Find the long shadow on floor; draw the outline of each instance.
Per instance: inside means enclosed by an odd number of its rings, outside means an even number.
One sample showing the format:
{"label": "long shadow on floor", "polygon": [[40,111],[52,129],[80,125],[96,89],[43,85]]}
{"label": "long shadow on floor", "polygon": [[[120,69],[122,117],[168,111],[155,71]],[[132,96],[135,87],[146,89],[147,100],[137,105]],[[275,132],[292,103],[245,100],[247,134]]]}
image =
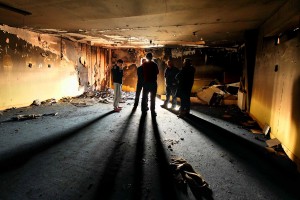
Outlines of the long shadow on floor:
{"label": "long shadow on floor", "polygon": [[12,170],[21,166],[22,165],[29,159],[33,156],[51,147],[52,146],[64,141],[65,140],[73,136],[74,136],[82,130],[108,116],[113,113],[115,112],[113,110],[102,115],[78,125],[68,129],[62,132],[57,132],[59,133],[52,134],[47,137],[42,138],[38,140],[32,141],[31,143],[25,144],[21,146],[17,146],[13,149],[8,152],[1,152],[0,159],[0,168],[1,172]]}
{"label": "long shadow on floor", "polygon": [[169,165],[169,161],[170,162],[166,153],[166,151],[162,142],[157,122],[155,117],[152,117],[152,123],[154,135],[156,142],[156,151],[159,167],[159,176],[162,187],[162,191],[164,191],[163,198],[164,199],[170,199],[174,200],[179,199],[178,195],[170,169]]}
{"label": "long shadow on floor", "polygon": [[143,164],[143,160],[145,153],[145,123],[146,115],[142,115],[140,119],[137,138],[136,153],[135,151],[136,155],[134,165],[135,176],[134,177],[134,182],[133,186],[134,190],[134,195],[133,199],[138,200],[142,199],[142,186],[144,174]]}
{"label": "long shadow on floor", "polygon": [[108,158],[108,160],[105,165],[102,175],[97,185],[97,188],[93,199],[97,200],[102,199],[110,199],[114,191],[115,185],[116,185],[117,177],[118,173],[121,168],[122,162],[124,158],[126,151],[127,146],[123,144],[126,143],[123,141],[127,132],[128,127],[130,124],[134,111],[132,111],[125,122],[123,122],[124,125],[120,128],[121,132],[117,134],[119,134],[118,138],[115,140],[116,144],[113,148]]}
{"label": "long shadow on floor", "polygon": [[251,142],[228,131],[216,125],[202,119],[194,115],[190,114],[182,119],[197,129],[200,133],[204,134],[209,138],[239,158],[239,161],[245,162],[253,172],[259,175],[267,180],[271,180],[274,185],[278,186],[290,194],[293,194],[296,198],[299,195],[298,188],[297,188],[300,184],[299,174],[297,172],[293,163],[279,158],[271,155],[262,147],[258,146]]}

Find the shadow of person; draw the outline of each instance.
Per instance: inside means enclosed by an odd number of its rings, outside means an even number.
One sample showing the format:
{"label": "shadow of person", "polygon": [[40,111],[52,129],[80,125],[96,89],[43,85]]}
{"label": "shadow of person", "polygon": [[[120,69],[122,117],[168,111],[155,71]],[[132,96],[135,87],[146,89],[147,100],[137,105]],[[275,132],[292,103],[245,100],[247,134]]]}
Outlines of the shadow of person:
{"label": "shadow of person", "polygon": [[152,117],[152,124],[154,136],[156,143],[155,149],[156,148],[157,159],[159,166],[159,177],[162,187],[163,194],[164,199],[170,199],[174,200],[179,199],[179,196],[175,187],[172,175],[170,171],[169,163],[170,163],[163,144],[161,138],[158,126],[156,119],[156,117]]}
{"label": "shadow of person", "polygon": [[134,171],[135,172],[134,177],[134,181],[133,185],[134,195],[133,199],[138,200],[142,199],[142,186],[144,173],[143,164],[143,160],[145,153],[145,129],[146,115],[141,115],[141,116],[138,129],[137,142],[135,152]]}
{"label": "shadow of person", "polygon": [[[114,192],[114,190],[116,186],[118,173],[122,167],[122,161],[123,161],[128,148],[124,141],[126,134],[128,134],[128,128],[132,119],[134,112],[131,112],[125,122],[123,122],[123,126],[119,129],[121,131],[120,132],[115,140],[114,138],[115,145],[112,150],[108,157],[108,159],[104,167],[104,169],[101,177],[98,183],[97,184],[97,188],[95,193],[93,199],[97,200],[100,199],[110,199]],[[98,159],[101,160],[101,158]]]}
{"label": "shadow of person", "polygon": [[8,170],[6,171],[12,170],[19,167],[32,157],[37,154],[48,149],[49,148],[64,141],[69,138],[74,136],[79,133],[84,129],[87,128],[93,124],[98,122],[102,119],[114,113],[112,110],[108,112],[95,118],[76,125],[65,130],[54,133],[46,137],[44,137],[26,144],[14,147],[14,149],[10,149],[8,152],[4,152],[0,153],[0,169],[2,172]]}

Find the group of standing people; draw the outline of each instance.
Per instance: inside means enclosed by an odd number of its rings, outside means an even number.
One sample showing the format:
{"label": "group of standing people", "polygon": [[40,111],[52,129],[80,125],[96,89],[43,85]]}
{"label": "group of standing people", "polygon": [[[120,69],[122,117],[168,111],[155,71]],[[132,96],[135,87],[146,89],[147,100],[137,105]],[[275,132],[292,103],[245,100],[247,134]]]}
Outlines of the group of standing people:
{"label": "group of standing people", "polygon": [[166,68],[164,73],[166,88],[166,99],[161,107],[166,108],[168,108],[168,104],[172,95],[172,99],[171,104],[172,104],[171,109],[175,109],[175,108],[177,104],[177,97],[179,97],[181,103],[179,111],[178,117],[182,117],[189,113],[190,111],[190,100],[191,92],[194,81],[195,68],[192,66],[191,59],[187,58],[184,59],[184,60],[182,69],[180,70],[173,65],[175,64],[171,61],[173,60],[168,60],[167,64],[167,68]]}
{"label": "group of standing people", "polygon": [[143,89],[142,96],[142,101],[141,105],[142,115],[145,115],[148,110],[149,110],[148,103],[148,96],[150,93],[150,109],[152,117],[157,115],[155,111],[155,102],[157,91],[157,76],[159,72],[158,65],[153,61],[153,57],[152,53],[148,53],[147,52],[146,57],[147,60],[142,60],[142,65],[137,69],[137,73],[138,77],[136,94],[135,98],[134,109],[136,109],[138,105],[140,93],[141,93],[141,89]]}
{"label": "group of standing people", "polygon": [[[166,99],[164,103],[161,107],[166,108],[170,100],[171,95],[172,97],[172,109],[175,109],[177,102],[177,97],[181,98],[180,99],[181,103],[178,116],[182,117],[190,112],[190,99],[191,91],[194,81],[195,68],[193,67],[190,59],[186,58],[184,60],[182,69],[180,70],[174,66],[173,60],[168,60],[167,67],[164,72],[165,81],[166,87]],[[136,109],[138,105],[141,92],[142,90],[142,101],[141,105],[142,115],[145,115],[149,109],[148,104],[148,96],[150,93],[150,110],[152,116],[156,116],[155,107],[155,102],[157,91],[157,76],[159,72],[158,65],[153,61],[153,57],[152,53],[146,53],[146,59],[142,59],[142,65],[137,68],[137,74],[138,78],[136,90],[135,100],[133,109]],[[114,111],[118,112],[122,109],[119,105],[121,98],[121,92],[123,72],[123,60],[119,59],[116,64],[112,68],[112,73],[114,88]]]}

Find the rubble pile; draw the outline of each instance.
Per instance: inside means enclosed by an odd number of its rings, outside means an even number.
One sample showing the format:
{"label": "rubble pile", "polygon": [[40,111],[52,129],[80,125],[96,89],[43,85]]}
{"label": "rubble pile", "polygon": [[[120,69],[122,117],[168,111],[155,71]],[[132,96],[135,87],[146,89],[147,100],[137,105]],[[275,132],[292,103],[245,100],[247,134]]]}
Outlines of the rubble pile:
{"label": "rubble pile", "polygon": [[196,95],[203,103],[203,104],[215,106],[220,105],[237,105],[238,96],[237,96],[239,88],[239,83],[233,83],[235,84],[220,85],[216,85],[206,86],[196,93]]}

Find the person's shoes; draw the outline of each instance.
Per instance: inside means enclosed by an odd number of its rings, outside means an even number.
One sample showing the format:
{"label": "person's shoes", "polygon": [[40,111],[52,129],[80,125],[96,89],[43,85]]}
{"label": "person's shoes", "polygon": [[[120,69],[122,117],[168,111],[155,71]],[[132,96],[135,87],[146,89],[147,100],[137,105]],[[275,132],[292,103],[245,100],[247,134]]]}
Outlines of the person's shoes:
{"label": "person's shoes", "polygon": [[187,112],[185,111],[180,111],[178,115],[177,116],[177,117],[182,118],[186,116],[187,114]]}
{"label": "person's shoes", "polygon": [[120,112],[121,110],[121,108],[116,108],[118,107],[114,108],[114,112]]}
{"label": "person's shoes", "polygon": [[181,113],[180,113],[176,116],[179,118],[182,118],[186,115]]}

